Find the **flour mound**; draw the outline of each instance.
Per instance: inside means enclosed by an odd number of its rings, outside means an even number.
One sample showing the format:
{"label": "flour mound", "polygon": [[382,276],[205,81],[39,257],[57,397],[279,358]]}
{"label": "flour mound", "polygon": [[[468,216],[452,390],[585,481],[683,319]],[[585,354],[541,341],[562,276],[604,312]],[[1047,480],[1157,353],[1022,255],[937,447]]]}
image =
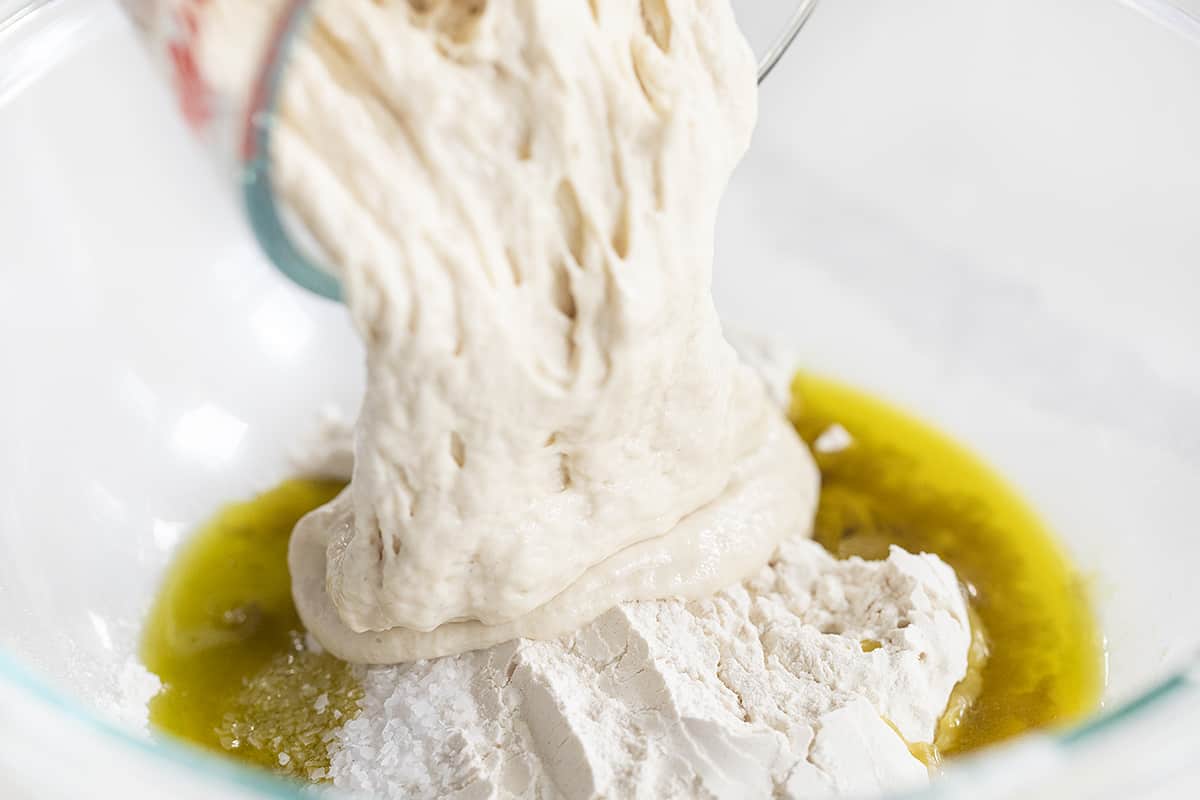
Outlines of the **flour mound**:
{"label": "flour mound", "polygon": [[590,798],[595,797],[805,797],[870,793],[919,785],[927,780],[926,768],[909,753],[905,742],[930,742],[953,687],[965,674],[971,632],[965,604],[953,571],[933,555],[913,555],[894,547],[887,561],[835,560],[816,543],[799,536],[784,542],[776,560],[750,579],[703,601],[626,602],[561,641],[514,641],[485,650],[415,664],[368,670],[361,715],[345,724],[331,747],[331,776],[337,786],[390,797]]}

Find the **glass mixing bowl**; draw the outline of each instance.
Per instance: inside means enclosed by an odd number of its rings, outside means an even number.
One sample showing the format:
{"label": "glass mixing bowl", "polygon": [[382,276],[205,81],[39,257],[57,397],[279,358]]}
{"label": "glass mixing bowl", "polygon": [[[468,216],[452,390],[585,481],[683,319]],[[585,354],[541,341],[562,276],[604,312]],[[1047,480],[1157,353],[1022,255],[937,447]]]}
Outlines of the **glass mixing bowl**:
{"label": "glass mixing bowl", "polygon": [[[729,322],[789,343],[799,363],[866,388],[915,411],[982,453],[1035,504],[1089,577],[1108,645],[1108,684],[1101,712],[1076,728],[1032,736],[951,764],[930,793],[948,796],[1178,796],[1199,786],[1195,655],[1200,648],[1200,556],[1193,503],[1200,490],[1200,227],[1195,223],[1200,187],[1200,25],[1178,7],[1159,2],[1010,0],[1006,3],[860,1],[824,4],[763,89],[761,130],[722,207],[715,284],[718,305]],[[139,714],[146,687],[133,656],[142,618],[175,546],[219,506],[279,481],[325,406],[353,409],[361,389],[360,349],[341,308],[286,282],[261,256],[224,184],[186,132],[133,33],[115,6],[84,0],[53,0],[14,21],[6,13],[28,5],[0,2],[0,390],[0,797],[163,797],[293,797],[294,788],[147,734]]]}

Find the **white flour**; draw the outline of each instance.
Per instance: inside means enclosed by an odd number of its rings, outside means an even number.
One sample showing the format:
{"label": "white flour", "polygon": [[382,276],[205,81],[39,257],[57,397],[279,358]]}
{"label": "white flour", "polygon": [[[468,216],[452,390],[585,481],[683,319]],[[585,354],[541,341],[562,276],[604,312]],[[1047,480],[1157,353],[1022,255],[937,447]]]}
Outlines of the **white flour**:
{"label": "white flour", "polygon": [[387,797],[655,798],[859,795],[920,785],[927,779],[925,767],[911,755],[896,730],[911,742],[930,742],[952,687],[966,672],[970,632],[965,605],[952,570],[933,556],[914,556],[894,548],[887,562],[835,561],[816,543],[799,536],[785,542],[776,561],[747,582],[701,602],[660,601],[623,604],[561,642],[516,641],[483,651],[409,665],[368,670],[361,715],[344,726],[331,746],[334,784]]}

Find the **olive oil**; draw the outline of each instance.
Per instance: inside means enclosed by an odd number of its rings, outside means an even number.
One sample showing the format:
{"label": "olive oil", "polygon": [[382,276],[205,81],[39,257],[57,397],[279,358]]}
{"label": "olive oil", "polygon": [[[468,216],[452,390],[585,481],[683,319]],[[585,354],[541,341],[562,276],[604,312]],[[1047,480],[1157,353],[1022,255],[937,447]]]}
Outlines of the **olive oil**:
{"label": "olive oil", "polygon": [[956,692],[938,736],[934,757],[967,751],[1035,729],[1067,723],[1095,708],[1102,682],[1102,646],[1082,580],[1038,518],[1009,486],[972,454],[928,426],[878,400],[831,381],[801,373],[794,382],[791,420],[810,446],[836,422],[851,435],[850,445],[832,452],[815,452],[823,480],[814,537],[837,557],[885,558],[890,545],[937,554],[955,569],[968,592],[976,630],[970,672]]}
{"label": "olive oil", "polygon": [[187,544],[169,572],[150,615],[143,638],[142,657],[147,667],[161,678],[164,687],[150,704],[150,720],[159,728],[198,745],[283,774],[307,780],[321,778],[328,767],[327,738],[356,710],[360,693],[356,669],[328,655],[310,652],[304,645],[304,633],[293,604],[287,565],[288,538],[300,516],[332,499],[343,486],[341,482],[293,480],[248,502],[228,506]]}
{"label": "olive oil", "polygon": [[[795,380],[791,419],[810,446],[836,422],[852,436],[845,449],[815,453],[824,478],[814,537],[838,557],[883,558],[891,545],[938,554],[954,568],[968,590],[975,636],[968,675],[955,691],[934,743],[911,745],[914,753],[929,763],[1034,729],[1068,722],[1094,707],[1101,684],[1101,648],[1082,582],[1045,528],[1012,490],[976,458],[934,430],[890,406],[833,382],[802,374]],[[307,649],[291,595],[286,555],[290,532],[301,516],[336,496],[342,482],[292,480],[250,501],[228,506],[186,546],[168,575],[146,626],[142,659],[165,683],[150,707],[151,721],[159,728],[198,745],[301,779],[318,781],[327,774],[329,737],[358,709],[361,670]]]}

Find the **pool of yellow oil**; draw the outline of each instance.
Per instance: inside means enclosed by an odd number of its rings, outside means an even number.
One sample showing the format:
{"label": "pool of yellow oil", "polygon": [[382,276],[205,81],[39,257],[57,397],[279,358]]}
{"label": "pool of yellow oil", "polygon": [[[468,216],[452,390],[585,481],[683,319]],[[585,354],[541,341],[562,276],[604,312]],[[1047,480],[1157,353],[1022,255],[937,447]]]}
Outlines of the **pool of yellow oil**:
{"label": "pool of yellow oil", "polygon": [[356,670],[328,655],[312,653],[304,647],[303,630],[292,600],[286,555],[291,530],[302,515],[333,498],[343,486],[341,482],[293,480],[244,503],[232,504],[192,537],[168,573],[147,622],[142,641],[143,663],[163,681],[163,689],[150,703],[150,718],[155,727],[198,745],[302,780],[320,779],[328,767],[327,745],[329,737],[356,708],[360,692]]}
{"label": "pool of yellow oil", "polygon": [[[978,459],[936,431],[885,403],[830,381],[801,374],[795,382],[791,419],[809,444],[836,422],[851,434],[852,444],[842,451],[816,454],[824,480],[814,535],[837,556],[885,557],[890,544],[937,554],[953,566],[969,590],[976,635],[968,678],[957,688],[934,745],[913,751],[930,762],[1038,728],[1065,723],[1092,709],[1101,684],[1101,649],[1082,581],[1044,526],[1017,495]],[[328,766],[327,741],[356,708],[361,692],[357,668],[305,649],[302,628],[292,600],[285,552],[291,531],[301,516],[331,499],[344,487],[341,482],[292,480],[247,502],[228,506],[192,538],[169,572],[145,628],[142,653],[146,666],[161,677],[165,688],[151,703],[150,720],[162,730],[209,749],[303,780],[320,780]]]}
{"label": "pool of yellow oil", "polygon": [[972,454],[932,428],[885,403],[835,382],[801,373],[794,382],[790,416],[799,433],[810,445],[835,422],[845,428],[853,442],[843,450],[816,454],[823,481],[814,537],[838,557],[884,558],[892,543],[911,551],[935,553],[955,569],[968,592],[977,635],[968,678],[960,685],[938,735],[934,757],[972,750],[1035,729],[1065,724],[1096,708],[1103,679],[1101,641],[1087,597],[1086,586],[1053,537],[1015,491]]}

